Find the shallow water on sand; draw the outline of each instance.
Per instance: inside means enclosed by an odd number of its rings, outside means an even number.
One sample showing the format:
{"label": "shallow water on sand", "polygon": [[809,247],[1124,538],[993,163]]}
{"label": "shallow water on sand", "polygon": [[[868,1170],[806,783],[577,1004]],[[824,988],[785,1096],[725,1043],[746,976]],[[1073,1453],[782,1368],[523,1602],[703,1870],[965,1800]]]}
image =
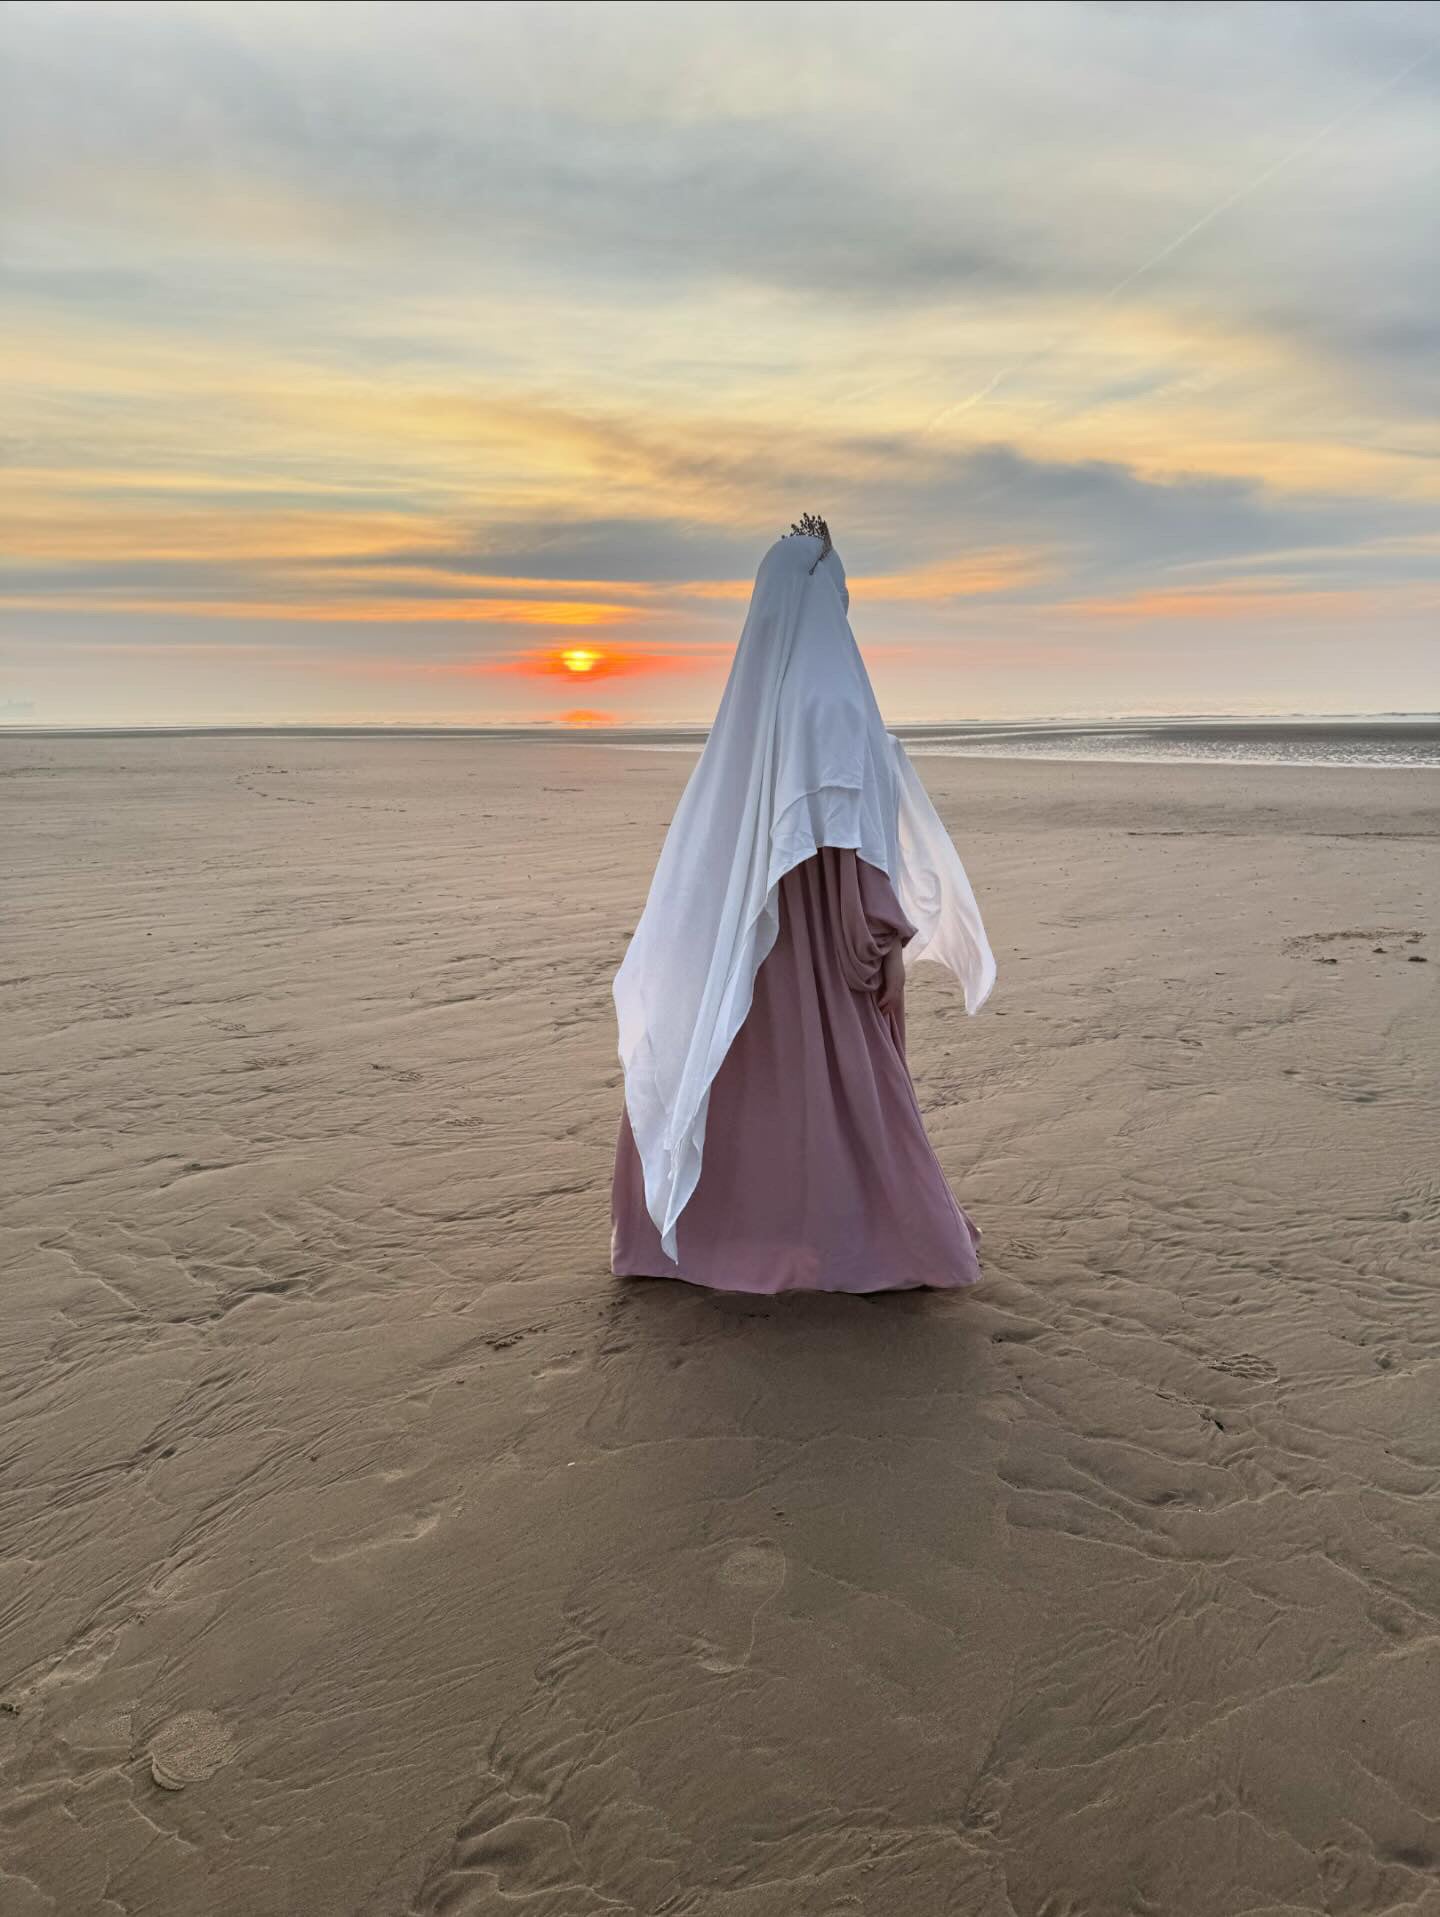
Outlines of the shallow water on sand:
{"label": "shallow water on sand", "polygon": [[1064,725],[933,728],[898,728],[911,754],[1086,760],[1120,759],[1151,763],[1191,762],[1238,765],[1322,766],[1440,770],[1440,721],[1405,719],[1393,721],[1125,721]]}
{"label": "shallow water on sand", "polygon": [[[1440,769],[1440,721],[1410,720],[1233,722],[1117,721],[1076,723],[968,724],[894,727],[912,756],[927,756],[1092,761],[1427,770]],[[694,729],[683,732],[645,732],[622,738],[613,733],[583,735],[588,743],[682,753],[699,752],[705,734]]]}

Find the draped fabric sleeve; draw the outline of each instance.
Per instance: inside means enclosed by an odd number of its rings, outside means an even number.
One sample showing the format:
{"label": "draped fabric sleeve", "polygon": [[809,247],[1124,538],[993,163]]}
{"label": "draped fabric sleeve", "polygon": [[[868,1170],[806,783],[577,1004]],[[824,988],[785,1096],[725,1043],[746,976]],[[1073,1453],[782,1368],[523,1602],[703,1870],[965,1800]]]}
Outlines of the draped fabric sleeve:
{"label": "draped fabric sleeve", "polygon": [[886,873],[858,856],[854,849],[826,847],[818,855],[824,866],[825,889],[830,906],[831,929],[842,974],[852,990],[874,992],[880,989],[885,953],[896,944],[905,945],[916,933],[916,928],[903,913]]}

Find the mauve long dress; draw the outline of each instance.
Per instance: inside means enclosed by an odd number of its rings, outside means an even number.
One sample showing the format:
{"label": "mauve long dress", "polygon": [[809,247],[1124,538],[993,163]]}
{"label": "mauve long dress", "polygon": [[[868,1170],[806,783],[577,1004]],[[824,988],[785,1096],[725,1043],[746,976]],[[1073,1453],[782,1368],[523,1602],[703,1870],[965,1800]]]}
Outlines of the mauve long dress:
{"label": "mauve long dress", "polygon": [[779,885],[780,923],[776,943],[757,972],[751,1008],[711,1087],[700,1180],[677,1225],[678,1264],[667,1258],[645,1204],[643,1173],[626,1112],[622,1111],[613,1182],[611,1266],[615,1275],[672,1277],[717,1290],[770,1294],[798,1288],[861,1293],[917,1287],[962,1287],[977,1282],[979,1230],[954,1199],[925,1131],[905,1056],[903,1011],[886,1014],[877,1003],[885,952],[914,935],[885,874],[846,848],[824,848],[787,874]]}

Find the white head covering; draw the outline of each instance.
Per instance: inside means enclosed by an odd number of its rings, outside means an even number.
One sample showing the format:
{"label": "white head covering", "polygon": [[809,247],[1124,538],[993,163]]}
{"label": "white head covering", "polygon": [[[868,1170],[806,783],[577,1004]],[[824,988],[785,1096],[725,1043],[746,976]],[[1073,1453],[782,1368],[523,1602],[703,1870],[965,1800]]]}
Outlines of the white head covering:
{"label": "white head covering", "polygon": [[847,617],[849,596],[839,555],[817,536],[797,535],[777,540],[761,562],[743,630],[714,725],[670,824],[638,926],[613,984],[627,1109],[644,1173],[646,1202],[668,1257],[677,1258],[675,1226],[699,1179],[710,1087],[749,1009],[755,975],[778,935],[778,881],[823,846],[848,847],[886,873],[918,935],[906,946],[906,964],[927,956],[947,965],[963,984],[967,1012],[977,1012],[994,983],[995,965],[964,868],[899,740],[887,733]]}

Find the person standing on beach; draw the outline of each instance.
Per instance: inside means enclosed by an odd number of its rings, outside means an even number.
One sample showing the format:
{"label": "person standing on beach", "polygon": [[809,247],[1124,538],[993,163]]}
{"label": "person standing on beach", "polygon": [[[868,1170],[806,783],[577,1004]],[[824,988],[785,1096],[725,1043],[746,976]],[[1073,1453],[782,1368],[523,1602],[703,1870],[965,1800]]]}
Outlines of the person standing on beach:
{"label": "person standing on beach", "polygon": [[954,1199],[926,1134],[905,1056],[904,967],[924,956],[946,965],[960,980],[968,1013],[978,1012],[994,984],[995,963],[964,867],[899,740],[886,730],[849,623],[846,575],[824,521],[808,514],[763,557],[719,712],[663,843],[645,908],[613,986],[626,1088],[613,1179],[611,1265],[616,1276],[668,1276],[718,1290],[769,1293],[797,1289],[867,1292],[976,1283],[980,1231]]}

